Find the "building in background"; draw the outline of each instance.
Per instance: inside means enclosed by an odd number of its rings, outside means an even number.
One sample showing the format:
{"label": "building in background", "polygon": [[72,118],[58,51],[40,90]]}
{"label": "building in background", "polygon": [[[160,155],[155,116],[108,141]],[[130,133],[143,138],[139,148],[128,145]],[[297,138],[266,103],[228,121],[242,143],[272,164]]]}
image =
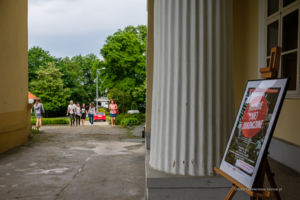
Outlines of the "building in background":
{"label": "building in background", "polygon": [[100,97],[99,99],[98,97],[98,101],[97,100],[97,98],[95,101],[97,102],[98,102],[98,104],[98,106],[104,108],[108,108],[109,103],[109,99],[106,97]]}

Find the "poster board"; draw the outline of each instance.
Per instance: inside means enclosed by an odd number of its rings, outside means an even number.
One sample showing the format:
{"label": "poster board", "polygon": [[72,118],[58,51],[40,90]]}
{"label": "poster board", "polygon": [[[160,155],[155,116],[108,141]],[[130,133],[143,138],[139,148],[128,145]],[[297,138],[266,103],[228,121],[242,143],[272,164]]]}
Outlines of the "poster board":
{"label": "poster board", "polygon": [[289,78],[283,78],[281,79],[265,79],[248,81],[241,103],[236,119],[219,168],[221,170],[240,183],[248,188],[252,188],[256,179],[257,174],[267,152],[276,124],[284,99],[286,94]]}

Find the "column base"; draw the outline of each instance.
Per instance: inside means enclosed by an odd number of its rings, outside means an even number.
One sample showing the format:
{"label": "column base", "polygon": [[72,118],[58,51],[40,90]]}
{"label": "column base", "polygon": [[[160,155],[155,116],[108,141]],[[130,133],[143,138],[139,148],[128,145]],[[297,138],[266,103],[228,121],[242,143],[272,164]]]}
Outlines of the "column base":
{"label": "column base", "polygon": [[[149,164],[149,155],[150,151],[146,150],[147,153],[145,161],[146,175],[146,200],[170,200],[174,199],[179,200],[215,200],[224,199],[232,186],[231,182],[219,175],[213,176],[209,176],[201,177],[178,175],[170,174],[153,169]],[[242,191],[238,191],[233,199],[236,200],[249,200],[250,196]]]}

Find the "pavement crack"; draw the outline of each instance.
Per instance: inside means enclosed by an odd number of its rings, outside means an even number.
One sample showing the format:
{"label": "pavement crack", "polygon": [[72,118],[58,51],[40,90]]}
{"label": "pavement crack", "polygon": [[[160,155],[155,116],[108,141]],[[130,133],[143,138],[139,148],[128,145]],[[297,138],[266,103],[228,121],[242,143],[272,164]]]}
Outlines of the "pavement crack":
{"label": "pavement crack", "polygon": [[78,172],[74,174],[72,178],[66,185],[66,186],[62,188],[59,194],[56,195],[58,196],[54,199],[57,200],[65,189],[65,187],[66,189],[69,185],[82,170],[80,169],[83,169],[87,163],[90,159],[92,155],[90,155],[86,160],[82,166],[76,171]]}

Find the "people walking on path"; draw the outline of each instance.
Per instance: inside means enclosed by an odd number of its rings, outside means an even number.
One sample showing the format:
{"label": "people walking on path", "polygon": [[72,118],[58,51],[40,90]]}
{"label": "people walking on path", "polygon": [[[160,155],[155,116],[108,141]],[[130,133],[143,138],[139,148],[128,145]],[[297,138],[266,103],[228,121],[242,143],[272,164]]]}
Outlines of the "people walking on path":
{"label": "people walking on path", "polygon": [[110,110],[111,124],[113,128],[115,126],[116,112],[118,108],[117,105],[114,100],[111,100],[110,103],[109,108]]}
{"label": "people walking on path", "polygon": [[82,126],[84,127],[85,120],[87,113],[86,106],[85,108],[85,103],[83,103],[81,109],[80,107],[81,111],[81,116]]}
{"label": "people walking on path", "polygon": [[95,107],[93,102],[91,102],[90,105],[88,113],[89,119],[90,122],[93,127],[94,117],[95,111]]}
{"label": "people walking on path", "polygon": [[76,122],[76,126],[80,125],[78,126],[80,126],[81,115],[81,111],[79,102],[77,102],[76,107],[76,112],[75,116]]}
{"label": "people walking on path", "polygon": [[44,108],[41,102],[41,99],[37,99],[35,104],[34,106],[34,110],[36,118],[36,129],[39,130],[43,130],[41,129],[42,121],[42,116],[44,112],[45,114]]}
{"label": "people walking on path", "polygon": [[72,127],[74,125],[75,127],[75,117],[76,107],[77,107],[74,103],[73,105],[73,100],[71,100],[69,105],[68,106],[67,113],[66,115],[67,117],[70,112],[70,124],[71,122],[70,126]]}

